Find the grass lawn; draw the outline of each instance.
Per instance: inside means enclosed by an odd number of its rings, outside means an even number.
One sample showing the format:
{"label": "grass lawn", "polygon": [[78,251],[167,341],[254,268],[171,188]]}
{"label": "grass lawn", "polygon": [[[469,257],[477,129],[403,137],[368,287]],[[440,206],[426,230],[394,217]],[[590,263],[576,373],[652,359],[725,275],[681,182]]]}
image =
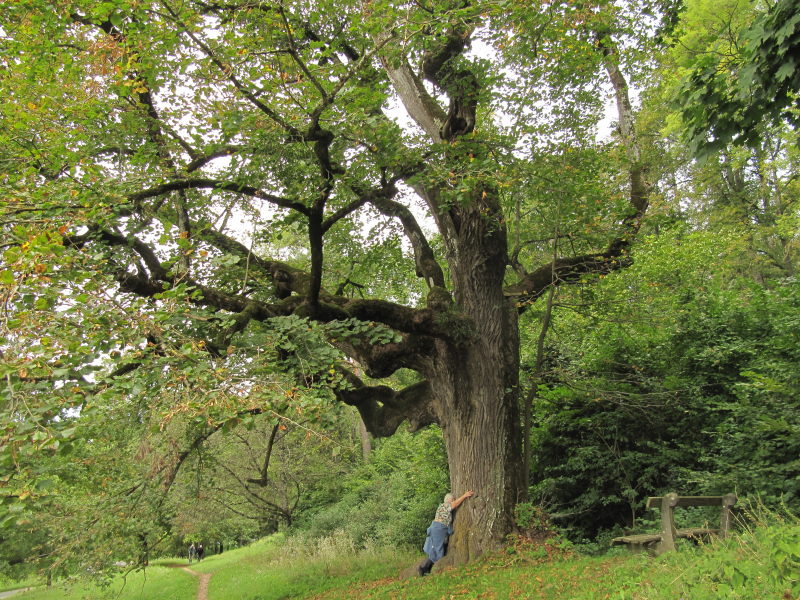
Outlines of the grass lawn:
{"label": "grass lawn", "polygon": [[259,541],[248,547],[234,550],[205,560],[191,567],[196,571],[213,573],[209,586],[209,600],[267,600],[287,598],[302,598],[327,589],[334,594],[361,581],[392,577],[413,562],[414,556],[407,552],[381,549],[357,552],[343,540],[332,539],[307,547],[293,541],[289,542],[280,534]]}
{"label": "grass lawn", "polygon": [[11,580],[0,577],[0,592],[42,585],[44,581],[43,577],[31,576],[21,580]]}
{"label": "grass lawn", "polygon": [[[644,555],[631,555],[622,550],[598,557],[580,555],[555,538],[543,544],[519,542],[481,560],[423,578],[399,579],[398,574],[421,558],[421,553],[387,549],[357,550],[344,538],[332,538],[306,543],[276,535],[191,565],[193,571],[211,574],[207,600],[378,600],[536,599],[545,600],[759,600],[800,600],[800,524],[792,522],[766,525],[734,537],[696,548],[690,545],[657,558]],[[14,597],[19,600],[197,600],[198,578],[175,566],[186,565],[186,561],[173,560],[151,566],[143,573],[130,573],[124,583],[119,577],[106,589],[84,583],[25,592]]]}
{"label": "grass lawn", "polygon": [[617,594],[622,590],[617,574],[623,569],[629,576],[633,573],[640,574],[646,565],[642,558],[622,554],[600,558],[571,554],[554,545],[535,549],[531,548],[500,553],[461,568],[451,568],[427,577],[402,580],[392,579],[363,581],[346,589],[339,589],[309,596],[315,600],[331,600],[345,598],[349,600],[383,599],[387,600],[522,599],[569,600],[598,600],[624,597]]}
{"label": "grass lawn", "polygon": [[180,569],[159,565],[153,565],[143,572],[133,572],[124,577],[116,577],[109,586],[103,587],[87,582],[59,582],[50,587],[42,587],[13,596],[14,600],[171,600],[188,600],[196,598],[198,584],[196,578]]}

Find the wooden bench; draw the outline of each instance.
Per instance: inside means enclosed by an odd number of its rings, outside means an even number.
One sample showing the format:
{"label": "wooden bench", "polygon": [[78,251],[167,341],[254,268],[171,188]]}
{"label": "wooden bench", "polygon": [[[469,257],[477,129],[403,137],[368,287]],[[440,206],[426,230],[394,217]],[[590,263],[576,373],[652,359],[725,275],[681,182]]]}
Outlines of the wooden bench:
{"label": "wooden bench", "polygon": [[[696,540],[714,535],[725,537],[728,533],[731,521],[731,507],[737,502],[736,494],[727,494],[723,496],[680,496],[675,493],[669,493],[662,497],[648,497],[647,508],[660,508],[661,516],[661,532],[654,534],[633,535],[619,537],[612,539],[612,545],[625,545],[634,552],[650,551],[658,555],[671,550],[675,550],[675,540],[681,538],[692,539]],[[690,506],[721,506],[720,529],[698,528],[676,529],[674,521],[674,508]]]}

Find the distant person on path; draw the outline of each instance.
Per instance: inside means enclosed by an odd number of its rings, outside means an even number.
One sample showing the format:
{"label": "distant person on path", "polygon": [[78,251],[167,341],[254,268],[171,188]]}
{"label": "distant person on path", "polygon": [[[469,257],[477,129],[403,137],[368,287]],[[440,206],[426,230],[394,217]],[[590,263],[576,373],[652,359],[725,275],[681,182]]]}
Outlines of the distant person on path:
{"label": "distant person on path", "polygon": [[452,525],[452,512],[458,508],[466,499],[473,496],[475,492],[471,490],[466,492],[456,500],[451,492],[445,495],[443,503],[437,508],[434,519],[427,530],[427,536],[423,548],[427,558],[417,567],[418,575],[423,576],[429,574],[435,562],[444,557],[447,551],[447,544],[449,537],[453,532]]}
{"label": "distant person on path", "polygon": [[188,550],[188,555],[189,563],[191,564],[193,560],[197,558],[197,550],[194,543],[191,543]]}
{"label": "distant person on path", "polygon": [[204,548],[202,544],[199,544],[197,548],[197,553],[198,561],[202,560],[204,556]]}

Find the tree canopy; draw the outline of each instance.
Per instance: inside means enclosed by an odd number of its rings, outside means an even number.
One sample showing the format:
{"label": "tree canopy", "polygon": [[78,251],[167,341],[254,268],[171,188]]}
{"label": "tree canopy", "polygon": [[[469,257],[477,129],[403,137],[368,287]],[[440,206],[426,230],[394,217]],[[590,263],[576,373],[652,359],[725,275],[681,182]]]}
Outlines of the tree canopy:
{"label": "tree canopy", "polygon": [[[797,259],[796,137],[782,119],[757,138],[745,132],[792,108],[795,73],[789,71],[799,16],[794,2],[764,10],[736,0],[673,2],[450,0],[435,2],[317,1],[23,0],[0,5],[0,143],[2,334],[0,342],[2,505],[4,559],[10,566],[35,556],[52,572],[69,571],[80,560],[97,570],[119,559],[144,564],[151,553],[197,535],[242,538],[298,523],[319,531],[353,504],[375,511],[373,478],[388,477],[392,491],[422,490],[407,503],[393,503],[409,527],[420,527],[447,469],[452,491],[476,490],[462,509],[447,561],[465,562],[497,546],[515,529],[514,507],[532,497],[568,517],[601,506],[636,508],[636,494],[679,481],[666,475],[677,456],[692,473],[704,466],[690,460],[710,417],[717,437],[705,464],[724,465],[723,434],[773,417],[795,427],[787,412],[744,409],[773,382],[787,398],[793,385],[784,373],[793,360],[779,343],[757,361],[759,346],[738,323],[773,332],[791,322]],[[715,28],[699,19],[708,4],[732,10],[728,52],[740,52],[738,30],[749,40],[740,71],[710,58],[719,46]],[[401,438],[431,465],[425,476],[395,475],[390,465],[419,465],[421,459],[387,442],[369,468],[371,437],[407,436],[426,427],[433,433]],[[713,131],[714,160],[699,165],[683,140],[700,132]],[[651,402],[662,409],[645,439],[621,434]],[[734,264],[733,251],[716,254],[720,269],[706,272],[710,251],[739,237],[752,260]],[[728,295],[726,284],[774,307],[775,319],[764,319]],[[742,85],[774,103],[714,109]],[[573,518],[570,525],[586,535],[625,521],[616,511],[606,520]],[[223,515],[215,526],[192,532],[186,510]],[[642,446],[673,440],[681,451],[650,456]],[[598,475],[610,439],[619,469]],[[639,319],[634,337],[616,329],[629,313]],[[407,543],[409,536],[380,525],[387,538]],[[742,149],[727,145],[737,130]],[[733,397],[742,407],[720,409]],[[670,410],[689,417],[668,421]],[[562,460],[575,447],[580,459]]]}

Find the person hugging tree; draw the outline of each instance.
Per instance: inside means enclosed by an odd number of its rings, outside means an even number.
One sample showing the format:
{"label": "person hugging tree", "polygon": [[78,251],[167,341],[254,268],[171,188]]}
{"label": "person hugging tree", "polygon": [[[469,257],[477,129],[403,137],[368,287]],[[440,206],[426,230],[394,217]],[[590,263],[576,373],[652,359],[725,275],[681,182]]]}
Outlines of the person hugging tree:
{"label": "person hugging tree", "polygon": [[473,496],[475,492],[471,490],[466,492],[456,500],[452,493],[445,494],[443,503],[437,507],[434,519],[427,530],[427,536],[423,548],[427,558],[417,567],[418,575],[423,576],[429,574],[435,562],[444,557],[447,551],[447,544],[449,537],[453,532],[452,524],[453,512],[468,498]]}

